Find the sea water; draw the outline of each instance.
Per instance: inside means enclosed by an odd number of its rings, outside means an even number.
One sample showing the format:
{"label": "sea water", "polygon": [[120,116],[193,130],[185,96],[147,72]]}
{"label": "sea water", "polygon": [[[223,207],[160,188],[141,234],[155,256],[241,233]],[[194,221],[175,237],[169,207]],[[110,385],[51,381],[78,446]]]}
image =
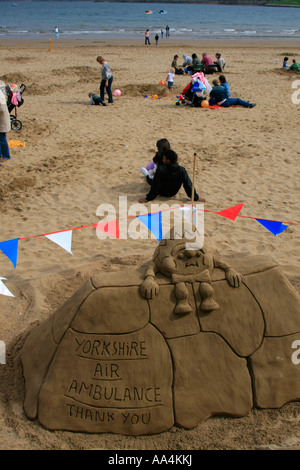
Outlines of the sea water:
{"label": "sea water", "polygon": [[[150,39],[158,32],[161,38],[161,29],[165,33],[166,24],[170,29],[170,37],[176,38],[195,39],[288,38],[298,39],[300,35],[300,8],[271,7],[228,5],[143,3],[120,3],[80,1],[46,1],[0,1],[0,38],[25,38],[50,37],[54,36],[54,28],[58,26],[60,38],[139,38],[143,39],[145,29],[150,29]],[[147,9],[153,12],[146,15]]]}

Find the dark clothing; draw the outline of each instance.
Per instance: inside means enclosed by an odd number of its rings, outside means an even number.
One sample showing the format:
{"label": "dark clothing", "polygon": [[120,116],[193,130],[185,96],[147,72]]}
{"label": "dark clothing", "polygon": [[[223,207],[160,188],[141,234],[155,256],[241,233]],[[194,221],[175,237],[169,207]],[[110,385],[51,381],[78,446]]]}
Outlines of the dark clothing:
{"label": "dark clothing", "polygon": [[102,79],[100,83],[100,97],[104,102],[104,100],[105,90],[108,96],[108,103],[113,103],[113,98],[111,88],[112,83],[113,79],[113,76],[112,76],[107,80],[108,82],[108,86],[106,87],[106,79]]}
{"label": "dark clothing", "polygon": [[248,108],[253,106],[247,101],[242,100],[238,98],[229,98],[226,89],[222,86],[218,85],[213,87],[211,92],[210,93],[209,105],[212,105],[217,104],[222,106],[223,107],[238,106],[242,106]]}
{"label": "dark clothing", "polygon": [[91,97],[91,104],[98,105],[106,106],[105,102],[97,95],[96,94],[92,94]]}
{"label": "dark clothing", "polygon": [[0,158],[7,159],[7,160],[11,158],[10,156],[10,152],[9,147],[7,140],[6,133],[0,132]]}
{"label": "dark clothing", "polygon": [[[171,197],[175,196],[183,185],[186,193],[189,198],[193,197],[192,196],[192,183],[185,168],[176,163],[174,164],[163,164],[158,167],[155,174],[151,187],[150,192],[146,196],[147,201],[150,201],[156,198],[158,195],[166,197]],[[194,189],[194,200],[196,201],[200,198]]]}
{"label": "dark clothing", "polygon": [[213,86],[211,91],[210,94],[210,95],[209,105],[218,104],[228,98],[228,95],[224,87],[220,85],[216,85],[218,86]]}

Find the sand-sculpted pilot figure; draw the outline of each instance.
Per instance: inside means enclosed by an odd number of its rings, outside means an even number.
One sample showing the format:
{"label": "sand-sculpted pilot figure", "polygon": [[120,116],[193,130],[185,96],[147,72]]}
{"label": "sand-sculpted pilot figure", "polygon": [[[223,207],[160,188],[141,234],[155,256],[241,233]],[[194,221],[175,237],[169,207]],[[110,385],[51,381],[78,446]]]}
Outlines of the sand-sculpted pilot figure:
{"label": "sand-sculpted pilot figure", "polygon": [[146,271],[144,280],[140,287],[140,291],[142,296],[147,299],[152,299],[159,293],[159,285],[156,279],[156,274],[159,273],[166,277],[171,279],[175,287],[175,294],[177,302],[174,313],[182,315],[190,313],[193,309],[188,301],[188,291],[186,283],[200,282],[199,292],[202,299],[201,306],[201,310],[208,312],[221,308],[214,297],[214,292],[211,282],[211,275],[215,267],[225,271],[225,277],[231,287],[239,287],[242,283],[242,275],[237,272],[219,257],[209,252],[204,248],[192,250],[186,248],[186,239],[176,239],[174,240],[162,240],[160,244],[155,251],[153,258]]}

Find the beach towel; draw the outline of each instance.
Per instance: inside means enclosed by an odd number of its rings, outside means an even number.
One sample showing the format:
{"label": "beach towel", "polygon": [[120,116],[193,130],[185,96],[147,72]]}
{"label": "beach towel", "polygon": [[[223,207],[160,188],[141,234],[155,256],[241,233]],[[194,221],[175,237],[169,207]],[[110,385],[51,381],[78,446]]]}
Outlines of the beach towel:
{"label": "beach towel", "polygon": [[8,140],[8,144],[10,148],[23,147],[26,145],[25,142],[24,142],[17,140]]}

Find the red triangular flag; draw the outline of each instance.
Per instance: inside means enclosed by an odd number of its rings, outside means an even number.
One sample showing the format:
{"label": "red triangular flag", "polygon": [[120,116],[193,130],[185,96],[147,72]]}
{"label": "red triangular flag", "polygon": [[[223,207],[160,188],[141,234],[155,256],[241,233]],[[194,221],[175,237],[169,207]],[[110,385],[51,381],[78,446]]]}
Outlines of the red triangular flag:
{"label": "red triangular flag", "polygon": [[96,225],[96,229],[107,234],[109,236],[116,237],[114,238],[119,238],[120,236],[119,231],[119,227],[118,220],[114,220],[112,221],[104,222],[100,222]]}
{"label": "red triangular flag", "polygon": [[235,219],[238,215],[244,204],[245,203],[241,203],[241,204],[236,205],[229,208],[221,211],[219,212],[214,212],[217,214],[234,221]]}

